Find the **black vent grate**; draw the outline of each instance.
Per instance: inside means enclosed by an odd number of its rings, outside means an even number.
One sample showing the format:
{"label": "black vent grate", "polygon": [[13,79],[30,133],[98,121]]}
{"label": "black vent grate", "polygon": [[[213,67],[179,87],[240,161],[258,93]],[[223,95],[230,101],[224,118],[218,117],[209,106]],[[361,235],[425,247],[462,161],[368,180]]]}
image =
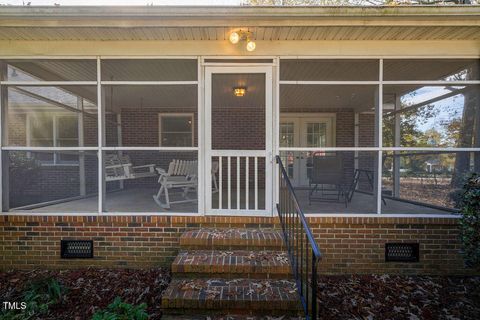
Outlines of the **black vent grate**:
{"label": "black vent grate", "polygon": [[385,243],[385,262],[419,262],[419,243]]}
{"label": "black vent grate", "polygon": [[61,258],[69,259],[74,258],[93,258],[93,240],[61,240]]}

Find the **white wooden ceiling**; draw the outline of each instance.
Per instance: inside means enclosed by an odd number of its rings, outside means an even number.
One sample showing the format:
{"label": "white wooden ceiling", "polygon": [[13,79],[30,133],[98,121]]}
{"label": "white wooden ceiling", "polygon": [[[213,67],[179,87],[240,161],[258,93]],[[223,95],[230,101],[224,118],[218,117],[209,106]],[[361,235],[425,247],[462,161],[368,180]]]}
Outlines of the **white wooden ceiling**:
{"label": "white wooden ceiling", "polygon": [[305,40],[480,40],[480,27],[464,26],[451,26],[445,27],[435,26],[393,26],[389,27],[377,26],[303,26],[261,27],[234,26],[230,27],[130,27],[126,28],[108,27],[0,27],[0,40],[42,40],[46,41],[63,40],[96,40],[111,41],[134,40],[157,40],[166,41],[189,40],[222,41],[227,40],[232,30],[241,29],[251,31],[255,40],[260,41]]}

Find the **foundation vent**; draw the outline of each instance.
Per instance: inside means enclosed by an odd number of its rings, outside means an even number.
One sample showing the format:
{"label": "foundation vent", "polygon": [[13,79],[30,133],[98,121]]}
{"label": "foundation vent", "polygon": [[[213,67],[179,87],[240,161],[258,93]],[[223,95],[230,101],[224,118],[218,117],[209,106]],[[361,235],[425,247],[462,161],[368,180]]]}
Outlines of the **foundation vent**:
{"label": "foundation vent", "polygon": [[419,243],[385,243],[385,262],[419,262]]}
{"label": "foundation vent", "polygon": [[61,240],[61,258],[66,259],[73,259],[77,258],[78,259],[93,258],[93,240]]}

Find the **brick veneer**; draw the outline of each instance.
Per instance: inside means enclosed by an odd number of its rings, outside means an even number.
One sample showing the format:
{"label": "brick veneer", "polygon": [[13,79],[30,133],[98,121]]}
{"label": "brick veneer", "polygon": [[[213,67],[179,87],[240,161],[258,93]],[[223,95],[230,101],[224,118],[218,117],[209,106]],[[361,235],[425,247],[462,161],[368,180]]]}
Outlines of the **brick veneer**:
{"label": "brick veneer", "polygon": [[[231,228],[235,227],[266,228],[279,227],[277,218],[244,217],[130,216],[107,216],[103,217],[91,216],[19,216],[0,216],[0,233],[2,238],[0,263],[2,269],[47,267],[54,268],[97,266],[102,267],[147,267],[170,264],[179,250],[179,238],[183,231],[204,227]],[[424,274],[464,274],[470,272],[464,269],[460,253],[459,231],[456,219],[442,218],[336,217],[313,217],[309,219],[312,230],[324,255],[320,269],[322,273],[378,273],[382,272]],[[420,263],[384,263],[384,242],[396,242],[419,242],[421,251]],[[60,260],[60,239],[94,239],[95,258],[91,260]]]}

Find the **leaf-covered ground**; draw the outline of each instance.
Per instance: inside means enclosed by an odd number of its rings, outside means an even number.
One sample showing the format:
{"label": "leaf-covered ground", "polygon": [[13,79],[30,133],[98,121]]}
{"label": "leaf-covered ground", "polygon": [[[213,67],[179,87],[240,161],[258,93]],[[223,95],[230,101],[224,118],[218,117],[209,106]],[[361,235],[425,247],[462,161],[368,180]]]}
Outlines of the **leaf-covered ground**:
{"label": "leaf-covered ground", "polygon": [[446,319],[450,320],[459,319],[480,319],[480,277],[425,277],[382,275],[368,275],[364,276],[322,276],[319,280],[319,299],[320,313],[323,319],[407,319],[411,320],[424,319]]}
{"label": "leaf-covered ground", "polygon": [[0,301],[21,301],[19,295],[29,282],[51,276],[55,277],[59,282],[67,288],[63,304],[55,306],[45,319],[66,320],[77,320],[90,319],[93,313],[97,310],[105,307],[113,301],[118,295],[123,301],[134,304],[147,303],[147,312],[151,315],[151,319],[161,319],[161,295],[170,282],[170,272],[166,269],[159,268],[157,269],[130,270],[116,269],[88,269],[53,271],[22,271],[0,272]]}
{"label": "leaf-covered ground", "polygon": [[[319,303],[321,319],[407,319],[411,320],[422,319],[443,319],[447,320],[464,319],[480,320],[480,277],[425,277],[382,275],[363,275],[361,276],[320,276],[319,281]],[[130,304],[147,303],[150,319],[161,319],[161,296],[170,281],[169,271],[165,269],[133,270],[109,269],[81,269],[79,270],[49,271],[22,271],[0,272],[0,301],[18,301],[20,293],[30,281],[52,276],[69,289],[64,297],[65,303],[54,308],[46,319],[59,319],[78,320],[89,319],[95,311],[108,305],[117,295]],[[290,319],[286,317],[262,317],[257,319]],[[234,317],[211,317],[211,319],[237,319]]]}

